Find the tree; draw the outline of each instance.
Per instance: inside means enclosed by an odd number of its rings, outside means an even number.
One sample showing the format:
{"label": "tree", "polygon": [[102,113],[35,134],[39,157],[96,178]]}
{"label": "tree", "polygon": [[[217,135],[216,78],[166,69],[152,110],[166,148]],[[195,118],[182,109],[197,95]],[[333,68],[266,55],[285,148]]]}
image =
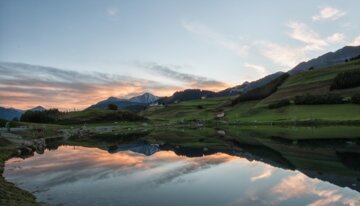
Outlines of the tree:
{"label": "tree", "polygon": [[330,90],[346,89],[360,86],[360,69],[355,69],[357,70],[348,71],[340,73],[335,77],[330,88]]}
{"label": "tree", "polygon": [[115,104],[108,104],[108,109],[111,110],[118,110],[118,106]]}

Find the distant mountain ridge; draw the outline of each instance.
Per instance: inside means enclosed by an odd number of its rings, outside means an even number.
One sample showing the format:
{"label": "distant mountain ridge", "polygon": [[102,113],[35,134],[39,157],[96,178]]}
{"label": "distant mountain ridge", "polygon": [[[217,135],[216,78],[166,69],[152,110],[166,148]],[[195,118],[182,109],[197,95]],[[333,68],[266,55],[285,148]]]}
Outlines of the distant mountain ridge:
{"label": "distant mountain ridge", "polygon": [[35,107],[29,110],[32,111],[42,111],[47,110],[45,108],[41,106],[36,106],[38,107]]}
{"label": "distant mountain ridge", "polygon": [[24,112],[29,111],[41,111],[46,110],[45,108],[41,106],[38,106],[28,110],[21,110],[13,108],[8,108],[0,107],[0,119],[8,120],[19,119]]}
{"label": "distant mountain ridge", "polygon": [[162,104],[170,104],[176,102],[185,101],[204,98],[221,97],[237,95],[241,93],[245,93],[251,90],[256,89],[267,84],[268,83],[284,74],[286,72],[276,72],[276,73],[268,75],[258,80],[250,82],[244,82],[243,84],[233,87],[218,92],[208,91],[210,90],[191,89],[187,89],[182,91],[178,91],[173,94],[172,96],[160,98],[158,102]]}
{"label": "distant mountain ridge", "polygon": [[306,62],[302,62],[300,63],[292,69],[287,72],[291,75],[299,74],[298,73],[310,70],[311,69],[317,69],[341,63],[352,58],[357,57],[360,55],[360,46],[346,46],[334,52],[329,52],[316,58],[310,60]]}
{"label": "distant mountain ridge", "polygon": [[113,97],[109,97],[108,99],[101,101],[87,108],[88,109],[93,109],[100,108],[105,109],[107,108],[109,104],[113,104],[117,105],[119,109],[122,109],[135,111],[139,111],[143,109],[147,106],[156,101],[160,98],[150,93],[144,93],[144,94],[130,98],[131,99],[125,99]]}
{"label": "distant mountain ridge", "polygon": [[219,96],[229,96],[236,95],[241,93],[245,93],[249,91],[260,87],[265,85],[271,81],[277,78],[285,73],[286,72],[277,72],[266,76],[262,78],[251,82],[247,82],[247,81],[240,85],[238,85],[234,87],[229,88],[219,92],[218,93]]}

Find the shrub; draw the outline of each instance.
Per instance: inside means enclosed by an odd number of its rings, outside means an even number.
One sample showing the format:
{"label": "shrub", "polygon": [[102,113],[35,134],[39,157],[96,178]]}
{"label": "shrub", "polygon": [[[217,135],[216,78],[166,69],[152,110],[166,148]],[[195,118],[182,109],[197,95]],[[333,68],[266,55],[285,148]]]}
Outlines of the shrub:
{"label": "shrub", "polygon": [[275,103],[269,105],[268,108],[270,109],[274,109],[283,107],[287,106],[291,104],[290,101],[291,100],[285,99],[283,100],[281,100]]}
{"label": "shrub", "polygon": [[360,104],[360,93],[353,95],[351,99],[351,102],[355,104]]}
{"label": "shrub", "polygon": [[330,90],[343,89],[351,88],[360,86],[360,69],[357,70],[349,71],[338,74],[333,81],[331,86],[330,89]]}
{"label": "shrub", "polygon": [[306,94],[308,95],[300,96],[296,96],[294,100],[294,103],[297,105],[309,105],[326,104],[341,104],[345,103],[342,97],[337,95],[329,95],[331,94],[325,95],[312,95]]}
{"label": "shrub", "polygon": [[201,105],[197,105],[197,109],[203,109],[205,108]]}

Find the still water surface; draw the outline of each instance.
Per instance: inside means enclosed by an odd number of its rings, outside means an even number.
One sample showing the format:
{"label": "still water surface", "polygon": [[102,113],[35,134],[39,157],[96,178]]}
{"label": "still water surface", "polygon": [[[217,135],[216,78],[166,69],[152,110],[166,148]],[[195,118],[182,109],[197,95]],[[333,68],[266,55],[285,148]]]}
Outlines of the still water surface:
{"label": "still water surface", "polygon": [[[360,205],[360,193],[355,189],[340,186],[318,178],[311,178],[297,170],[283,169],[261,161],[252,159],[242,154],[218,152],[206,155],[180,155],[173,151],[141,146],[124,148],[110,152],[101,149],[76,146],[61,146],[55,150],[46,150],[44,154],[37,154],[27,159],[13,158],[6,162],[4,175],[7,180],[26,190],[33,192],[39,201],[46,202],[52,205],[150,205],[212,205],[216,206],[227,205]],[[356,188],[357,181],[349,183]]]}

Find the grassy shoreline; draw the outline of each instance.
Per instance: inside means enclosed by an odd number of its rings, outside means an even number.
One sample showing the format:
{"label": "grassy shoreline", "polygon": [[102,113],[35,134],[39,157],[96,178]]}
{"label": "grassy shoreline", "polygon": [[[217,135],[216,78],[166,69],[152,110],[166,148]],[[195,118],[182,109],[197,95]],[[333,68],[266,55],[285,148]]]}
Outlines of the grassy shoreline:
{"label": "grassy shoreline", "polygon": [[15,156],[16,152],[16,145],[7,141],[3,139],[0,139],[0,174],[1,174],[0,179],[0,205],[13,206],[25,205],[30,206],[38,206],[43,204],[37,202],[35,196],[31,193],[26,191],[19,188],[14,184],[6,181],[3,175],[5,163],[5,161]]}

